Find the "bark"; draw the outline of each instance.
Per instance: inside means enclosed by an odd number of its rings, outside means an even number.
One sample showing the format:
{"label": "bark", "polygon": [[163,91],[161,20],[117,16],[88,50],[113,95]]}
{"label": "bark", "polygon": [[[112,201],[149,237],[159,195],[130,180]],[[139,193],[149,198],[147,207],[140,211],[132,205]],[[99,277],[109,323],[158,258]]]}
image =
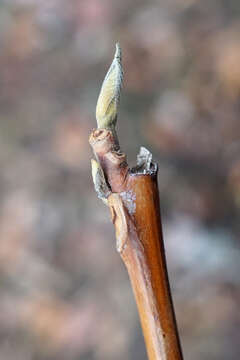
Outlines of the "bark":
{"label": "bark", "polygon": [[149,160],[147,153],[143,153],[138,165],[135,169],[130,171],[127,165],[126,156],[119,151],[114,150],[115,139],[110,130],[103,129],[93,130],[90,139],[90,143],[103,170],[111,192],[107,199],[116,233],[117,248],[127,268],[135,297],[145,340],[149,360],[183,360],[169,284],[167,270],[162,232],[157,177],[157,166]]}

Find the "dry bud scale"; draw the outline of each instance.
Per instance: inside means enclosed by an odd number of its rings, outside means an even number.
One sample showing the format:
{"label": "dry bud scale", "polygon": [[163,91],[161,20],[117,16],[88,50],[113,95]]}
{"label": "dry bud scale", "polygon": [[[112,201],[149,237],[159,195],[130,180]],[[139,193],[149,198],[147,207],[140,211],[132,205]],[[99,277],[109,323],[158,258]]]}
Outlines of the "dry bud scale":
{"label": "dry bud scale", "polygon": [[110,194],[110,191],[106,182],[104,174],[102,169],[99,163],[94,159],[92,159],[91,162],[92,172],[92,176],[95,190],[99,198],[107,205],[107,198]]}
{"label": "dry bud scale", "polygon": [[130,170],[127,164],[125,155],[120,150],[115,129],[123,75],[121,61],[121,52],[118,43],[113,61],[104,80],[97,103],[96,115],[98,128],[92,131],[89,141],[98,160],[92,160],[92,173],[94,185],[98,196],[109,206],[116,234],[117,248],[127,268],[138,308],[149,360],[183,360],[171,297],[168,279],[161,224],[161,220],[157,179],[157,166],[152,160],[152,154],[142,146],[137,159],[137,166]]}

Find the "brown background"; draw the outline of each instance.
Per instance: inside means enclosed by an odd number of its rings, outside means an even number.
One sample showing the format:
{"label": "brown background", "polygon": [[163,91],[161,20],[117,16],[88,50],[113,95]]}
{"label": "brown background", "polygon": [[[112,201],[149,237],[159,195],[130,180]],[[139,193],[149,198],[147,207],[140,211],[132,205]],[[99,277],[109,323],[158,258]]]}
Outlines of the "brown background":
{"label": "brown background", "polygon": [[0,360],[142,360],[147,359],[133,297],[126,272],[115,249],[115,240],[107,208],[95,197],[90,174],[90,159],[92,155],[88,142],[89,131],[95,126],[95,107],[100,86],[113,55],[116,40],[121,43],[125,76],[119,121],[119,136],[122,147],[128,154],[129,162],[133,166],[140,144],[149,148],[158,162],[163,226],[171,283],[179,327],[186,360],[238,360],[240,355],[240,317],[239,313],[240,291],[239,277],[240,143],[240,0],[171,0],[165,1],[123,0],[119,1],[103,0],[1,0],[0,6],[0,281]]}

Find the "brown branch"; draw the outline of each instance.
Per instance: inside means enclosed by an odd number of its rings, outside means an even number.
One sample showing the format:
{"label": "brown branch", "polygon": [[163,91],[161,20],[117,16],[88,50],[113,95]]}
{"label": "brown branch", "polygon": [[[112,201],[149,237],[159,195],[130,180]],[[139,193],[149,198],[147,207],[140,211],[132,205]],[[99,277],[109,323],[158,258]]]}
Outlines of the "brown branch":
{"label": "brown branch", "polygon": [[92,132],[90,136],[89,141],[98,160],[106,176],[106,178],[111,188],[112,192],[120,192],[125,190],[125,182],[128,172],[128,168],[126,160],[126,156],[119,151],[115,151],[115,138],[110,130],[102,129],[97,129]]}
{"label": "brown branch", "polygon": [[182,356],[168,279],[164,248],[162,233],[157,178],[157,166],[147,160],[140,165],[133,171],[129,170],[126,161],[126,156],[119,151],[116,151],[114,136],[110,130],[99,129],[93,131],[90,137],[90,143],[103,170],[111,192],[108,196],[108,202],[116,232],[117,248],[127,268],[137,304],[149,360],[183,360]]}

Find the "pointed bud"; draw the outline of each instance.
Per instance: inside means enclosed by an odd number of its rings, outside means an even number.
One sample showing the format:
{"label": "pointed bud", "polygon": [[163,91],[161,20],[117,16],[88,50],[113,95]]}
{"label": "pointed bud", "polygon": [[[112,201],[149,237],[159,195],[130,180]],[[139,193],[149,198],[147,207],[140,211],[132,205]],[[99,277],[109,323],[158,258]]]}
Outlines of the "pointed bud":
{"label": "pointed bud", "polygon": [[98,128],[115,129],[117,118],[117,114],[123,77],[123,74],[121,60],[121,50],[119,45],[117,42],[115,55],[112,63],[106,75],[102,85],[97,104],[96,109],[96,116]]}

